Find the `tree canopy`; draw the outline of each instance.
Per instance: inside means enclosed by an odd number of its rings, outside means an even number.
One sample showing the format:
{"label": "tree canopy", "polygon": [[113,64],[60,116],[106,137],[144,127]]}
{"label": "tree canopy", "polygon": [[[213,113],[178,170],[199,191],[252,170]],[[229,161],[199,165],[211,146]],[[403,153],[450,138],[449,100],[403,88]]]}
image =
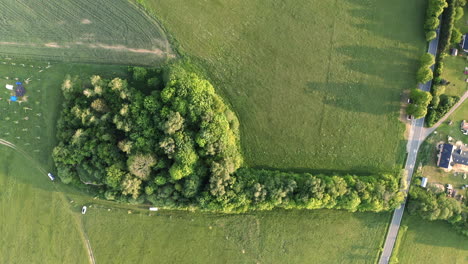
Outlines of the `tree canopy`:
{"label": "tree canopy", "polygon": [[[236,116],[216,93],[212,85],[194,73],[187,70],[184,64],[174,64],[161,69],[130,67],[127,80],[117,77],[107,79],[96,75],[84,80],[77,77],[67,76],[62,87],[65,100],[57,129],[58,144],[52,152],[59,176],[64,183],[83,184],[92,184],[105,199],[134,203],[149,202],[155,205],[168,208],[198,208],[204,210],[230,212],[240,212],[248,210],[264,210],[276,207],[293,208],[335,208],[353,211],[378,211],[395,209],[404,198],[399,189],[397,177],[387,175],[353,176],[298,174],[248,168],[241,168],[243,161],[239,145],[239,123]],[[424,94],[416,94],[419,101],[427,100]]]}

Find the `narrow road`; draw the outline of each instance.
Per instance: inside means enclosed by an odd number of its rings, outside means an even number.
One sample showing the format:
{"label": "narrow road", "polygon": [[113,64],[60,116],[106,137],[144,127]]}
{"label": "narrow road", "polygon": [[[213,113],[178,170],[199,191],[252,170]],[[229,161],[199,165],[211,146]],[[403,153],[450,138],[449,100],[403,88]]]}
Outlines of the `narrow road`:
{"label": "narrow road", "polygon": [[[407,149],[408,155],[405,166],[405,170],[407,177],[407,183],[405,189],[401,191],[405,192],[405,199],[399,208],[395,210],[390,224],[382,253],[378,264],[388,264],[394,248],[406,204],[408,191],[409,191],[411,179],[414,171],[418,150],[426,135],[424,125],[424,116],[423,118],[412,120],[412,122],[407,145]],[[427,52],[435,56],[436,54],[439,41],[440,29],[440,25],[437,31],[437,37],[429,43],[428,50]],[[419,84],[419,89],[426,91],[430,91],[432,84],[432,80],[424,84]],[[434,64],[430,69],[434,70]]]}

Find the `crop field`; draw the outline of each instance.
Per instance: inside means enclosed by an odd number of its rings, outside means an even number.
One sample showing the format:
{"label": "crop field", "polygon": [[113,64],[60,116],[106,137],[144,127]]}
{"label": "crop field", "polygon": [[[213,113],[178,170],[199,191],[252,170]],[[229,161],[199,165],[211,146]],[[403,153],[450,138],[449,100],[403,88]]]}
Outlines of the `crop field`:
{"label": "crop field", "polygon": [[146,65],[154,65],[164,61],[174,56],[167,41],[166,35],[156,22],[129,1],[123,0],[65,0],[57,1],[53,0],[39,1],[17,0],[1,0],[0,5],[0,37],[0,52],[9,56],[50,60],[82,62],[111,63]]}
{"label": "crop field", "polygon": [[415,75],[418,65],[418,60],[426,48],[422,28],[426,0],[366,1],[348,0],[326,1],[291,0],[285,1],[233,0],[229,4],[214,0],[201,1],[177,0],[138,0],[160,20],[185,52],[205,70],[207,75],[239,115],[241,126],[241,138],[245,159],[250,166],[289,169],[312,169],[322,172],[335,171],[363,173],[392,170],[402,162],[405,143],[403,136],[404,126],[397,120],[402,90],[416,87]]}
{"label": "crop field", "polygon": [[468,238],[456,233],[448,223],[440,222],[430,222],[414,216],[406,216],[403,220],[402,224],[408,226],[408,229],[403,236],[398,251],[399,253],[397,257],[400,263],[419,263],[423,264],[430,263],[466,263],[468,260]]}
{"label": "crop field", "polygon": [[[50,158],[51,150],[55,144],[54,129],[61,98],[59,88],[66,73],[74,73],[82,76],[96,72],[104,76],[123,74],[126,69],[118,66],[73,64],[41,63],[2,58],[0,62],[0,85],[0,124],[2,128],[0,151],[0,214],[2,218],[0,225],[0,263],[29,263],[39,260],[49,263],[89,263],[89,251],[98,263],[171,263],[199,263],[227,261],[270,263],[274,262],[303,263],[313,258],[322,263],[373,263],[377,257],[389,219],[389,214],[355,213],[328,210],[312,211],[278,211],[254,213],[241,215],[223,215],[168,211],[161,211],[150,217],[146,209],[97,200],[85,192],[81,192],[57,182],[51,183],[45,173],[53,168]],[[13,92],[4,88],[6,84],[14,84],[21,80],[26,90],[27,101],[22,98],[21,102],[7,102]],[[80,212],[81,205],[89,205],[88,213],[83,216]]]}

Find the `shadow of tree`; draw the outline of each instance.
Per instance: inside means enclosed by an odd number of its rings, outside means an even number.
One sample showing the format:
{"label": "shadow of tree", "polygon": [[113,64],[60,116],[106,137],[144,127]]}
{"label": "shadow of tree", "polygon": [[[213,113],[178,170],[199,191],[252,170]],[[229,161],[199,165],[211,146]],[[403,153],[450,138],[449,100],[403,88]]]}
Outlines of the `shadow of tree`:
{"label": "shadow of tree", "polygon": [[[425,39],[423,27],[426,5],[426,1],[417,1],[395,0],[391,1],[381,0],[346,0],[354,6],[347,12],[359,22],[352,23],[353,26],[359,29],[367,31],[373,35],[385,38],[390,41],[394,41],[410,45],[415,45],[414,38],[416,36],[422,40]],[[407,21],[398,18],[403,16],[410,17],[414,21],[411,25],[405,24]],[[395,23],[380,23],[380,21],[392,21]],[[415,51],[420,48],[414,46]],[[379,13],[375,11],[380,10]],[[383,13],[381,10],[385,10]]]}
{"label": "shadow of tree", "polygon": [[360,83],[328,83],[308,82],[305,92],[313,94],[322,99],[323,104],[330,105],[354,112],[362,112],[375,115],[383,115],[391,113],[395,111],[399,105],[397,101],[388,99],[384,100],[381,99],[377,100],[370,99],[374,96],[381,97],[382,87],[365,85]]}

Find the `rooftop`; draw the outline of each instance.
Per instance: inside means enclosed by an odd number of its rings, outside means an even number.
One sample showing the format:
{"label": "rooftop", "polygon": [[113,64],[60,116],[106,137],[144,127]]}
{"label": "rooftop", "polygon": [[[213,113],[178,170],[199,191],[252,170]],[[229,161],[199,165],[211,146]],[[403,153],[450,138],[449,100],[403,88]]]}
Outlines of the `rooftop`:
{"label": "rooftop", "polygon": [[454,146],[450,144],[446,143],[445,142],[442,146],[442,149],[440,153],[440,157],[439,159],[438,166],[444,168],[449,168],[452,155],[453,148]]}

